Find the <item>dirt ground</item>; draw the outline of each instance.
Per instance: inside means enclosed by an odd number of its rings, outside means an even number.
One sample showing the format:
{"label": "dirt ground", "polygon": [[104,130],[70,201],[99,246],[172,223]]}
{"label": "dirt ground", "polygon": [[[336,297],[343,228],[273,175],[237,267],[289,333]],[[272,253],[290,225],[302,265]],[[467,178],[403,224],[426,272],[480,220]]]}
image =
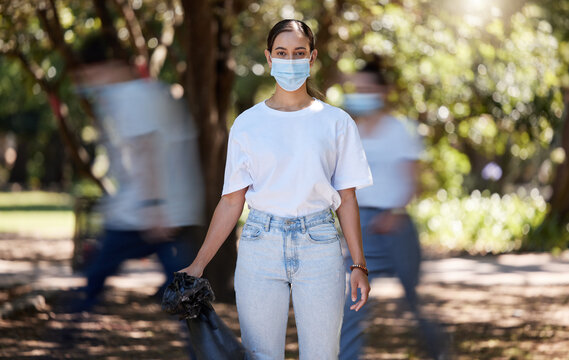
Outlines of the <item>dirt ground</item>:
{"label": "dirt ground", "polygon": [[[91,313],[67,314],[67,305],[77,296],[70,290],[82,284],[82,278],[71,272],[69,265],[72,247],[69,239],[49,240],[16,238],[4,234],[0,240],[0,359],[187,359],[185,324],[161,311],[159,302],[150,296],[161,281],[160,269],[152,258],[129,262],[120,275],[111,279],[103,300]],[[437,320],[449,336],[449,359],[569,359],[569,255],[555,260],[546,254],[477,258],[467,257],[451,258],[442,254],[424,261],[424,275],[420,290],[425,314]],[[372,314],[367,331],[370,339],[364,359],[427,359],[416,330],[415,323],[401,298],[402,290],[394,279],[383,279],[372,284]],[[225,322],[239,335],[235,305],[216,303],[215,309]],[[292,310],[287,335],[286,359],[298,358],[298,348]]]}

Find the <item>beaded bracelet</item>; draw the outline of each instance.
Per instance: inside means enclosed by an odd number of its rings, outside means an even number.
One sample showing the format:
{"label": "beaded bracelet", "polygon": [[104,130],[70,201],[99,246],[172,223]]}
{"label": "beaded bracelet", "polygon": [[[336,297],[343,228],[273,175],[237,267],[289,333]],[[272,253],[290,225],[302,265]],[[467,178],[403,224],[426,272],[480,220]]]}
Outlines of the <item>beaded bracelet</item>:
{"label": "beaded bracelet", "polygon": [[368,270],[366,266],[364,265],[358,264],[354,264],[350,266],[350,270],[352,271],[356,268],[360,269],[361,270],[365,273],[366,276],[368,276]]}

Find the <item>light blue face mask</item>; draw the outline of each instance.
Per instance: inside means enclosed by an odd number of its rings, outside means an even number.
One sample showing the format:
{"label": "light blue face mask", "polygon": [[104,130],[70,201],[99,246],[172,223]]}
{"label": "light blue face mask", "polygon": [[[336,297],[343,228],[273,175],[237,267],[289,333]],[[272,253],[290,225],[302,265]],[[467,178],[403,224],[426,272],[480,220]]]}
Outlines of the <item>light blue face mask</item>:
{"label": "light blue face mask", "polygon": [[271,74],[276,80],[280,87],[287,91],[295,91],[299,89],[310,75],[310,58],[302,59],[280,59],[271,57],[272,63]]}
{"label": "light blue face mask", "polygon": [[354,116],[363,116],[368,115],[383,108],[385,104],[381,95],[377,93],[351,93],[349,94],[344,94],[344,99],[343,106],[346,111],[350,114]]}

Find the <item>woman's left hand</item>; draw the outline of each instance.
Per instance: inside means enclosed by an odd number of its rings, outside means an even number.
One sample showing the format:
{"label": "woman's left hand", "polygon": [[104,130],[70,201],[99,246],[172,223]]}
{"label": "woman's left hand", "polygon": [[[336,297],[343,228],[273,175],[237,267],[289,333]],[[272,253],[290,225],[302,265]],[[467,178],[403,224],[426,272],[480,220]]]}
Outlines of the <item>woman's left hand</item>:
{"label": "woman's left hand", "polygon": [[377,215],[371,219],[369,226],[371,233],[379,234],[383,234],[390,233],[397,230],[401,226],[403,219],[403,215],[399,214],[394,214],[386,211]]}
{"label": "woman's left hand", "polygon": [[[351,298],[354,303],[349,309],[357,311],[367,302],[370,290],[370,288],[367,275],[360,269],[354,268],[351,274],[350,280],[351,288]],[[357,290],[360,289],[361,299],[356,303],[358,293]]]}

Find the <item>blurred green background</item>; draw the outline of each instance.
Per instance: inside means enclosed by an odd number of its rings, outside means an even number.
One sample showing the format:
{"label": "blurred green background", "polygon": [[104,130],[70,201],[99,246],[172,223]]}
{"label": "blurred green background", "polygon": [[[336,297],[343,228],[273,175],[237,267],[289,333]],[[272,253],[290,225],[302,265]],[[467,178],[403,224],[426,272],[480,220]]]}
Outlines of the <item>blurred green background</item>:
{"label": "blurred green background", "polygon": [[62,237],[73,235],[73,205],[76,198],[103,194],[108,160],[103,149],[97,146],[97,125],[90,114],[89,105],[78,98],[70,82],[70,69],[77,63],[75,52],[88,34],[101,30],[128,51],[123,55],[149,71],[150,75],[171,83],[174,96],[185,96],[201,132],[202,157],[208,189],[209,212],[219,197],[223,171],[224,145],[228,128],[237,114],[270,95],[275,87],[263,54],[267,32],[281,18],[296,18],[306,21],[316,33],[319,56],[311,78],[329,102],[339,106],[343,97],[338,75],[358,70],[368,61],[379,61],[398,88],[394,96],[398,112],[419,122],[418,130],[427,145],[421,178],[422,193],[409,208],[418,225],[423,243],[441,250],[482,254],[528,250],[563,251],[569,242],[569,127],[565,108],[569,83],[569,1],[541,0],[390,1],[350,0],[183,1],[177,0],[69,0],[29,1],[5,0],[0,5],[0,197],[0,232]]}

